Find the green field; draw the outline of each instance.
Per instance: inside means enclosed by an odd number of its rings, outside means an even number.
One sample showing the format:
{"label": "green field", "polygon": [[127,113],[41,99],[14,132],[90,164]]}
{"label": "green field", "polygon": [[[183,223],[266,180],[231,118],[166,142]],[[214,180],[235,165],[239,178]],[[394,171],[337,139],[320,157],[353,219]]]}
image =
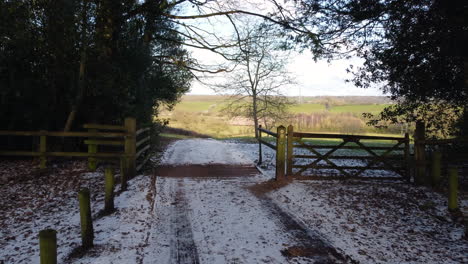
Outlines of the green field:
{"label": "green field", "polygon": [[289,110],[292,113],[307,113],[325,111],[326,109],[326,107],[322,104],[308,103],[304,103],[302,104],[297,104],[290,107]]}
{"label": "green field", "polygon": [[[303,113],[307,114],[312,113],[327,111],[331,113],[349,113],[358,114],[367,113],[378,114],[386,107],[390,104],[355,104],[343,105],[331,106],[327,109],[324,104],[312,103],[303,103],[301,104],[294,104],[288,108],[288,112],[296,114],[297,113]],[[175,106],[174,111],[192,112],[193,113],[197,112],[206,113],[216,113],[220,111],[226,104],[226,102],[220,98],[214,99],[208,99],[204,101],[183,100]]]}
{"label": "green field", "polygon": [[223,102],[221,101],[217,102],[207,101],[183,101],[176,105],[176,106],[174,110],[176,111],[193,112],[216,112],[220,109]]}
{"label": "green field", "polygon": [[[366,120],[362,117],[362,113],[367,113],[378,114],[384,107],[391,105],[386,101],[379,97],[332,97],[309,97],[300,99],[308,103],[293,104],[287,109],[291,115],[280,124],[287,125],[291,124],[297,129],[304,132],[316,132],[325,133],[330,132],[348,134],[394,134],[399,133],[399,129],[395,127],[391,129],[378,129],[366,126]],[[222,110],[226,105],[228,97],[224,96],[195,96],[187,95],[174,107],[173,111],[163,110],[159,117],[168,119],[171,127],[189,130],[202,134],[209,135],[216,138],[252,137],[254,133],[253,125],[248,120],[244,120],[242,124],[237,123],[224,114]]]}
{"label": "green field", "polygon": [[357,105],[345,105],[332,107],[329,112],[336,113],[358,113],[356,114],[365,113],[379,114],[385,107],[389,106],[389,104],[383,104],[379,105],[375,104],[361,104]]}

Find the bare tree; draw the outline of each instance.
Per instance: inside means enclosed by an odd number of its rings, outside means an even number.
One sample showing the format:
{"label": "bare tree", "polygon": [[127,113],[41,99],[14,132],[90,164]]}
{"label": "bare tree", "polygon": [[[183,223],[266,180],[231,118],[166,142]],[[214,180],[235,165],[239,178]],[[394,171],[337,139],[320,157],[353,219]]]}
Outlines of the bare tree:
{"label": "bare tree", "polygon": [[[268,128],[287,116],[286,108],[290,102],[281,92],[281,88],[286,88],[294,83],[293,79],[287,71],[286,68],[288,56],[285,51],[279,50],[282,43],[278,41],[279,37],[274,29],[270,26],[264,24],[257,27],[252,27],[246,26],[242,28],[236,26],[236,32],[238,39],[238,46],[240,53],[235,69],[231,72],[222,84],[217,84],[215,90],[220,93],[229,94],[230,99],[225,109],[231,116],[241,116],[249,118],[253,121],[255,128],[255,136],[258,137],[258,125],[261,124]],[[244,25],[253,24],[251,23],[245,23]]]}

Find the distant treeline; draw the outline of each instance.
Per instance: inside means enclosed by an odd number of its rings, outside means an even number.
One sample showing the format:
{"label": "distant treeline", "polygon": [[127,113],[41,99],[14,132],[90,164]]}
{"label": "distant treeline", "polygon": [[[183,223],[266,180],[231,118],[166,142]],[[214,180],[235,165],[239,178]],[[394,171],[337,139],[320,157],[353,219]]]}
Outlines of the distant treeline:
{"label": "distant treeline", "polygon": [[405,132],[404,125],[390,124],[386,127],[378,128],[367,125],[365,119],[360,115],[353,113],[332,113],[325,111],[321,112],[306,114],[295,114],[288,118],[288,124],[292,124],[296,130],[300,131],[333,132],[337,132],[346,134],[365,133],[385,133],[396,134]]}

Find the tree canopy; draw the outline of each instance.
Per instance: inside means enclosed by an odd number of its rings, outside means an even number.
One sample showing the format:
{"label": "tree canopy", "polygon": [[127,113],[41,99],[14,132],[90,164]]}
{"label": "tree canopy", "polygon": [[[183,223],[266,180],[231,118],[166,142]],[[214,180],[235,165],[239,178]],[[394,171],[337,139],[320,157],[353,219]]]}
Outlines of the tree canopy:
{"label": "tree canopy", "polygon": [[[422,0],[386,0],[382,1],[364,0],[300,0],[294,1],[297,12],[287,17],[288,20],[316,29],[322,49],[319,55],[331,57],[356,55],[366,60],[361,68],[350,68],[355,75],[353,80],[356,85],[362,87],[377,86],[400,103],[388,109],[381,115],[379,119],[395,121],[398,116],[404,116],[409,121],[423,119],[433,124],[439,122],[440,118],[429,117],[442,117],[447,115],[431,115],[435,111],[458,111],[464,108],[464,116],[467,116],[468,88],[468,59],[466,45],[468,41],[468,4],[464,1]],[[303,42],[303,38],[296,41]]]}
{"label": "tree canopy", "polygon": [[[58,130],[63,129],[72,110],[77,108],[77,124],[88,122],[120,123],[125,116],[136,116],[140,122],[150,122],[154,111],[161,102],[174,103],[179,96],[188,90],[192,76],[187,69],[178,65],[174,61],[188,61],[189,53],[175,41],[183,39],[175,30],[176,25],[160,13],[169,12],[172,7],[157,1],[145,1],[146,8],[141,11],[137,10],[143,5],[137,1],[121,1],[101,0],[97,1],[53,0],[27,1],[9,1],[1,0],[0,5],[0,101],[1,129],[43,129]],[[165,39],[154,37],[163,34]]]}

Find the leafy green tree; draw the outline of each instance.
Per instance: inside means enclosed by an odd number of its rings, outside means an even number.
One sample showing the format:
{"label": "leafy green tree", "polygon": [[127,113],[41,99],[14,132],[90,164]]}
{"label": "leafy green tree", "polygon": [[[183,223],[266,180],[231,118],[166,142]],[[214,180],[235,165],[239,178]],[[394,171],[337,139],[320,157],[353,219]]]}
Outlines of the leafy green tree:
{"label": "leafy green tree", "polygon": [[[468,88],[468,59],[466,45],[468,41],[468,27],[466,18],[468,14],[468,4],[464,1],[422,0],[387,0],[383,1],[361,0],[301,0],[294,1],[297,12],[292,14],[283,12],[276,15],[290,23],[296,23],[309,28],[315,28],[319,37],[318,41],[321,48],[315,55],[329,58],[356,55],[365,59],[363,67],[350,70],[355,73],[354,83],[361,87],[377,86],[400,103],[388,109],[379,117],[384,120],[396,120],[395,113],[409,120],[424,119],[434,125],[442,119],[431,119],[420,109],[428,109],[424,105],[432,105],[437,109],[452,112],[463,109],[463,119],[468,120]],[[292,40],[305,46],[311,45],[315,49],[316,43],[304,35]],[[435,106],[442,104],[446,104],[445,110]]]}

